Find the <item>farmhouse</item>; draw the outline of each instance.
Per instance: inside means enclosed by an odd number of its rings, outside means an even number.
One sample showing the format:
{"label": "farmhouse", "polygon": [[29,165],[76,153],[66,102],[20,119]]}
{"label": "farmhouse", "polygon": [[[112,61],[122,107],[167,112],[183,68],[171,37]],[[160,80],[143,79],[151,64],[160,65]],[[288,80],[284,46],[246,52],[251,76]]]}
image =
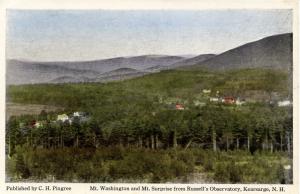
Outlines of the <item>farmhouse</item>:
{"label": "farmhouse", "polygon": [[222,100],[222,103],[227,104],[235,104],[236,103],[236,99],[234,97],[228,96],[226,98],[225,96]]}
{"label": "farmhouse", "polygon": [[73,117],[83,117],[87,115],[85,112],[74,112],[73,115]]}
{"label": "farmhouse", "polygon": [[211,90],[209,89],[204,89],[201,91],[205,94],[210,94],[211,92]]}
{"label": "farmhouse", "polygon": [[219,102],[219,98],[213,97],[211,97],[210,100],[210,102]]}
{"label": "farmhouse", "polygon": [[32,125],[36,128],[39,128],[43,126],[43,123],[39,121],[36,121],[34,125]]}
{"label": "farmhouse", "polygon": [[279,107],[284,107],[293,105],[291,104],[293,103],[289,100],[285,100],[281,101],[277,101],[279,102],[277,103]]}
{"label": "farmhouse", "polygon": [[183,105],[178,103],[177,103],[175,107],[177,111],[178,110],[184,110],[185,109]]}
{"label": "farmhouse", "polygon": [[235,102],[235,104],[240,106],[241,105],[245,104],[246,103],[245,100],[240,100],[242,99],[237,98]]}
{"label": "farmhouse", "polygon": [[78,119],[80,123],[81,121],[81,123],[83,122],[87,122],[89,119],[88,114],[84,112],[74,112],[72,115],[71,119],[70,117],[72,123],[74,120],[74,119]]}
{"label": "farmhouse", "polygon": [[60,114],[62,115],[57,115],[57,121],[61,121],[64,122],[68,121],[69,123],[70,119],[69,116],[66,114]]}

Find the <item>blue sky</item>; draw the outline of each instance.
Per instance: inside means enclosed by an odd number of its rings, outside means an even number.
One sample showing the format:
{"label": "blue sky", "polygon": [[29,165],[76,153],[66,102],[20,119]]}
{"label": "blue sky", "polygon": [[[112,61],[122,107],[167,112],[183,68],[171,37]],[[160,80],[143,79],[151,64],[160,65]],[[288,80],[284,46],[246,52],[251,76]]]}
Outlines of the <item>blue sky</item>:
{"label": "blue sky", "polygon": [[141,10],[127,11],[115,10],[26,10],[7,10],[7,48],[6,52],[7,58],[11,58],[44,61],[54,61],[63,60],[67,61],[86,60],[90,60],[124,56],[131,56],[147,54],[159,54],[176,55],[193,54],[220,53],[240,45],[271,35],[292,32],[292,12],[289,10],[221,10],[175,10],[171,11],[163,10]]}

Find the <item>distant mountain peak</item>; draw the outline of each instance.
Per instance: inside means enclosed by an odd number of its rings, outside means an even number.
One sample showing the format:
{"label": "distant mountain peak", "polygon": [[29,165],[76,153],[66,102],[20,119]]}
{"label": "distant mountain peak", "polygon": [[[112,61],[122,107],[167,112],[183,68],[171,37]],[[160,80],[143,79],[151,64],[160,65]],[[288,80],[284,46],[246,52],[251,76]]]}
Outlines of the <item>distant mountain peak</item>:
{"label": "distant mountain peak", "polygon": [[293,41],[292,37],[292,33],[285,33],[287,34],[282,34],[270,36],[256,41],[245,44],[235,48],[229,50],[207,60],[197,63],[193,64],[188,67],[193,68],[205,68],[221,70],[233,69],[248,68],[270,68],[290,70],[292,66],[292,55],[293,57],[292,46]]}

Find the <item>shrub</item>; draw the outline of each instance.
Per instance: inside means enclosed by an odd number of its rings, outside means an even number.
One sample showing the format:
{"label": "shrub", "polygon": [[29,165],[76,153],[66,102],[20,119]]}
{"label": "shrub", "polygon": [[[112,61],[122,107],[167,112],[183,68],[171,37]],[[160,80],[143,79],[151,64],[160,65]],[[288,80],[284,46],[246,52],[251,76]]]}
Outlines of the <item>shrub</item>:
{"label": "shrub", "polygon": [[224,163],[218,163],[216,166],[214,177],[214,181],[215,180],[222,183],[228,183],[230,180],[230,176],[227,170],[228,170],[228,165],[225,161]]}
{"label": "shrub", "polygon": [[91,182],[94,177],[93,178],[94,173],[94,169],[92,163],[88,161],[84,161],[80,163],[79,163],[76,168],[76,170],[77,168],[76,173],[78,177],[80,181],[81,180],[85,182]]}
{"label": "shrub", "polygon": [[186,174],[188,171],[188,166],[183,162],[179,160],[180,161],[175,161],[177,160],[171,162],[171,169],[170,169],[175,176],[175,177],[179,177],[185,175],[186,175]]}
{"label": "shrub", "polygon": [[25,179],[29,178],[31,174],[29,169],[28,164],[25,163],[23,151],[25,151],[20,147],[18,146],[16,149],[16,157],[15,155],[16,159],[16,168],[15,168],[17,176],[22,178]]}
{"label": "shrub", "polygon": [[229,174],[229,181],[232,183],[238,183],[243,182],[243,172],[241,168],[241,166],[237,165],[236,165],[234,161],[231,161],[229,165],[227,166],[227,170]]}
{"label": "shrub", "polygon": [[184,164],[185,164],[187,168],[187,172],[192,172],[194,170],[195,162],[195,157],[192,151],[188,150],[184,151],[182,151],[178,152],[177,157],[178,160],[184,162]]}
{"label": "shrub", "polygon": [[238,183],[243,181],[243,172],[240,166],[238,166],[234,161],[231,161],[227,162],[219,162],[216,166],[215,173],[214,177],[216,181],[224,183],[229,183],[227,182],[234,183]]}
{"label": "shrub", "polygon": [[160,157],[155,160],[157,161],[155,165],[155,166],[152,167],[152,170],[153,176],[151,180],[153,182],[161,182],[166,181],[174,177],[174,175],[172,172],[171,161],[172,161],[170,156],[167,154],[162,154],[164,155],[160,155]]}
{"label": "shrub", "polygon": [[252,155],[244,151],[216,152],[200,149],[190,149],[186,150],[178,149],[159,150],[139,149],[128,149],[110,148],[88,149],[68,148],[52,149],[32,148],[17,146],[16,151],[12,158],[7,159],[6,173],[11,180],[25,179],[30,178],[43,181],[49,177],[53,180],[60,181],[103,182],[151,182],[156,183],[189,180],[181,178],[187,178],[193,171],[204,173],[210,177],[215,181],[222,183],[285,183],[283,164],[291,164],[284,154],[276,153],[272,154],[256,153]]}

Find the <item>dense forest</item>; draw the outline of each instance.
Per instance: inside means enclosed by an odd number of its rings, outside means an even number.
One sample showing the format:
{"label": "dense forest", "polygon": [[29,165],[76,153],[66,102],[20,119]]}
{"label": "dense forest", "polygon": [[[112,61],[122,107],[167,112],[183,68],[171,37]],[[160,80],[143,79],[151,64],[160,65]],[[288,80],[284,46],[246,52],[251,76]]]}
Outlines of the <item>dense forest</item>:
{"label": "dense forest", "polygon": [[[107,83],[57,84],[49,84],[9,86],[7,90],[7,99],[11,102],[27,104],[42,104],[63,107],[61,111],[51,112],[42,111],[39,115],[13,116],[7,119],[6,137],[8,161],[7,173],[14,181],[34,178],[44,182],[50,176],[56,181],[117,182],[131,181],[146,182],[191,182],[188,177],[196,172],[205,174],[202,182],[279,183],[289,182],[283,173],[285,165],[291,165],[293,124],[292,106],[278,106],[277,101],[289,99],[291,95],[291,88],[287,73],[275,70],[259,69],[247,69],[222,72],[212,72],[204,70],[192,71],[171,70],[129,80]],[[70,115],[77,110],[88,113],[89,119],[83,122],[76,118],[70,122],[57,121],[57,116],[63,114]],[[211,98],[218,98],[230,95],[237,99],[244,99],[244,105],[230,104],[210,101]],[[179,110],[174,106],[179,103],[183,108]],[[42,124],[38,126],[34,125],[38,120]],[[209,93],[202,92],[208,89]]]}
{"label": "dense forest", "polygon": [[[275,150],[286,150],[290,152],[291,148],[292,122],[292,117],[289,110],[285,108],[273,108],[257,106],[249,108],[248,110],[240,110],[234,107],[224,107],[216,105],[208,105],[204,107],[181,111],[175,110],[163,110],[159,112],[133,112],[122,118],[120,117],[110,118],[110,120],[99,121],[94,119],[90,121],[82,123],[76,120],[70,124],[69,122],[51,122],[51,117],[45,113],[35,116],[31,116],[11,117],[7,124],[7,129],[9,149],[11,155],[16,144],[27,144],[33,147],[53,148],[74,147],[94,147],[114,145],[118,145],[121,147],[131,147],[155,149],[164,148],[175,148],[178,146],[187,148],[193,143],[202,147],[211,148],[215,151],[222,150],[238,149],[242,148],[252,152],[258,149],[268,150],[272,152]],[[32,126],[31,122],[36,119],[45,121],[45,124],[39,127]]]}

